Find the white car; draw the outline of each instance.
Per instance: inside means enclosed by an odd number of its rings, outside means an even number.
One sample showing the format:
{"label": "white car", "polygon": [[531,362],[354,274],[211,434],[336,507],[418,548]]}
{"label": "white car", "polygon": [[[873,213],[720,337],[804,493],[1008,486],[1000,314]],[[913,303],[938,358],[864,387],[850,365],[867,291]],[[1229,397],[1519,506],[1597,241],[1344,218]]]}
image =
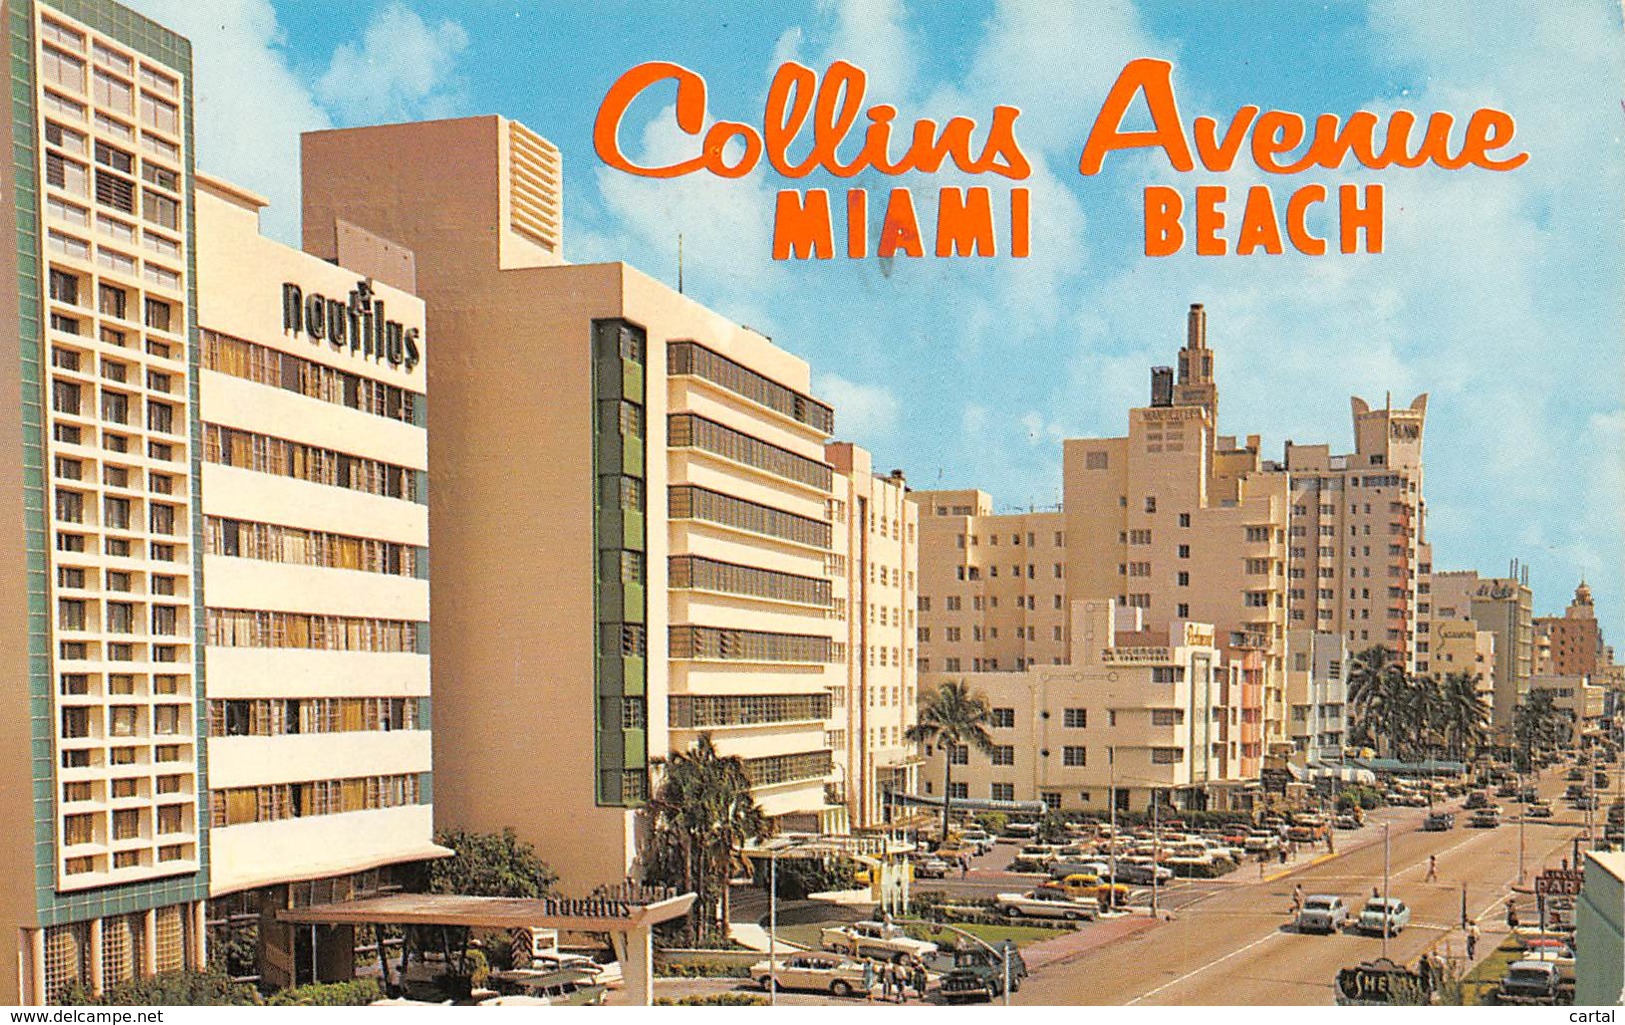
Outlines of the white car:
{"label": "white car", "polygon": [[996,905],[999,911],[1010,918],[1027,917],[1073,920],[1093,920],[1099,917],[1100,903],[1092,897],[1070,897],[1064,891],[1041,889],[1022,894],[1014,893],[1001,893],[996,896]]}
{"label": "white car", "polygon": [[1384,931],[1384,920],[1386,917],[1388,936],[1396,936],[1410,923],[1410,910],[1400,899],[1375,897],[1368,900],[1360,914],[1358,924],[1360,931],[1373,935],[1382,935]]}
{"label": "white car", "polygon": [[1255,831],[1248,834],[1244,847],[1247,853],[1266,853],[1276,850],[1279,846],[1279,838],[1273,833],[1262,831]]}
{"label": "white car", "polygon": [[1346,926],[1348,919],[1348,909],[1339,895],[1311,895],[1305,899],[1304,903],[1297,916],[1295,925],[1298,932],[1319,932],[1331,934]]}
{"label": "white car", "polygon": [[909,937],[902,927],[877,921],[862,921],[851,924],[821,929],[821,945],[825,950],[845,953],[855,957],[875,957],[883,960],[922,959],[938,950],[937,944]]}
{"label": "white car", "polygon": [[787,957],[781,957],[775,969],[769,960],[762,960],[751,967],[750,976],[765,990],[769,990],[775,978],[780,990],[788,989],[826,992],[838,997],[865,993],[865,965],[842,957],[818,953],[800,953]]}

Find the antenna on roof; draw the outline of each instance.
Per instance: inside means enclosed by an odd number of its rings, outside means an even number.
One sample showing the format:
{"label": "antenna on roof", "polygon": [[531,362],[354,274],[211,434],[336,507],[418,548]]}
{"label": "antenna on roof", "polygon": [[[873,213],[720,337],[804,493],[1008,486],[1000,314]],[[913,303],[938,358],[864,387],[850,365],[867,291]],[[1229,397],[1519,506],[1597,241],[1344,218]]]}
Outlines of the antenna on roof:
{"label": "antenna on roof", "polygon": [[678,239],[677,262],[677,287],[680,294],[684,293],[683,258],[683,234],[679,233]]}

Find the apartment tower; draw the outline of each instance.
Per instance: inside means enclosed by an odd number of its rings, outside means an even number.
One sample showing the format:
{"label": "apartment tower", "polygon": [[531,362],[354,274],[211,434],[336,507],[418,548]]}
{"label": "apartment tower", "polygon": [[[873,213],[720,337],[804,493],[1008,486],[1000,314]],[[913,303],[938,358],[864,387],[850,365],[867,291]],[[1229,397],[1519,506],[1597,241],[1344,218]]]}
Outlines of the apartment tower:
{"label": "apartment tower", "polygon": [[0,487],[5,494],[0,541],[11,554],[0,601],[0,760],[0,841],[8,870],[0,881],[0,1003],[38,1004],[60,999],[75,986],[95,991],[153,972],[202,965],[208,852],[201,811],[205,782],[199,481],[198,391],[190,47],[186,40],[105,0],[7,1],[0,7],[14,92],[3,123],[12,160],[1,259],[12,286],[0,291],[17,346],[0,367],[10,400],[0,403]]}

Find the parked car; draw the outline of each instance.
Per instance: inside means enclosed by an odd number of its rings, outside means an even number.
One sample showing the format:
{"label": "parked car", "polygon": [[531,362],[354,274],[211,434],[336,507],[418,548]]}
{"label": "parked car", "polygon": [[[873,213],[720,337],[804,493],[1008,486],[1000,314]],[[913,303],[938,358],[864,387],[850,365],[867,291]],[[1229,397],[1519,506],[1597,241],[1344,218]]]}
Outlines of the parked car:
{"label": "parked car", "polygon": [[960,840],[961,844],[974,850],[979,854],[983,854],[992,849],[996,842],[995,836],[982,829],[971,829],[960,834]]}
{"label": "parked car", "polygon": [[1103,906],[1121,906],[1127,902],[1130,892],[1129,886],[1122,882],[1113,885],[1108,878],[1092,874],[1080,874],[1072,874],[1054,883],[1046,884],[1045,889],[1055,888],[1071,897],[1086,897],[1094,899]]}
{"label": "parked car", "polygon": [[1546,801],[1530,802],[1525,808],[1524,815],[1529,818],[1552,818],[1554,813],[1550,803]]}
{"label": "parked car", "polygon": [[937,950],[937,944],[910,938],[901,926],[870,920],[821,929],[820,942],[824,950],[840,952],[856,957],[873,957],[885,960],[901,960],[906,957],[920,958]]}
{"label": "parked car", "polygon": [[1487,793],[1481,790],[1476,790],[1469,793],[1464,805],[1465,810],[1474,810],[1484,808],[1489,805],[1489,799]]}
{"label": "parked car", "polygon": [[914,860],[914,874],[917,879],[942,879],[947,877],[950,869],[949,863],[941,857],[933,856],[927,856]]}
{"label": "parked car", "polygon": [[1569,782],[1579,782],[1585,780],[1585,772],[1581,767],[1575,766],[1567,771],[1564,778]]}
{"label": "parked car", "polygon": [[1494,828],[1499,826],[1501,821],[1501,813],[1498,806],[1481,807],[1474,812],[1468,824],[1475,828]]}
{"label": "parked car", "polygon": [[1455,814],[1447,812],[1435,812],[1426,817],[1421,828],[1425,831],[1449,831],[1455,827]]}
{"label": "parked car", "polygon": [[1175,872],[1167,866],[1155,864],[1150,857],[1140,858],[1118,858],[1116,875],[1119,880],[1135,885],[1150,886],[1154,883],[1163,884],[1174,878]]}
{"label": "parked car", "polygon": [[1053,889],[1038,889],[1024,893],[1001,893],[996,896],[995,904],[999,912],[1011,918],[1027,917],[1042,918],[1056,918],[1070,920],[1093,920],[1099,917],[1100,903],[1092,898],[1075,898],[1067,895],[1064,891]]}
{"label": "parked car", "polygon": [[1112,875],[1110,861],[1100,860],[1077,861],[1073,860],[1063,860],[1052,863],[1048,868],[1052,879],[1063,879],[1075,875],[1092,875],[1106,878]]}
{"label": "parked car", "polygon": [[1361,827],[1361,820],[1356,816],[1349,814],[1339,814],[1334,821],[1335,828],[1342,830],[1353,830]]}
{"label": "parked car", "polygon": [[1298,932],[1320,932],[1328,934],[1339,930],[1346,926],[1348,919],[1348,909],[1340,896],[1332,895],[1312,895],[1307,897],[1296,918],[1295,926]]}
{"label": "parked car", "polygon": [[927,966],[941,972],[939,991],[943,1000],[950,1004],[976,1000],[990,1001],[1002,997],[1008,976],[1010,993],[1017,992],[1029,971],[1021,955],[1011,941],[1003,941],[991,950],[979,946],[942,952]]}
{"label": "parked car", "polygon": [[780,959],[774,972],[769,960],[759,961],[750,968],[750,976],[765,990],[769,989],[774,976],[780,989],[826,992],[838,997],[865,994],[865,965],[839,956],[814,952],[800,953]]}
{"label": "parked car", "polygon": [[1035,823],[1019,822],[1012,822],[1007,824],[1004,830],[1005,836],[1017,839],[1031,839],[1037,836],[1038,827]]}
{"label": "parked car", "polygon": [[1410,922],[1410,909],[1400,899],[1375,897],[1368,900],[1361,911],[1358,921],[1358,927],[1363,932],[1379,936],[1383,934],[1385,919],[1389,936],[1398,935]]}
{"label": "parked car", "polygon": [[1525,1004],[1550,1005],[1555,1004],[1560,980],[1560,974],[1556,964],[1535,960],[1521,960],[1511,963],[1496,992],[1497,1004]]}
{"label": "parked car", "polygon": [[1260,830],[1247,834],[1243,846],[1247,853],[1259,854],[1266,853],[1276,850],[1279,846],[1279,837],[1273,833]]}
{"label": "parked car", "polygon": [[1538,791],[1533,787],[1526,787],[1518,794],[1518,799],[1524,803],[1529,804],[1536,803],[1540,800]]}

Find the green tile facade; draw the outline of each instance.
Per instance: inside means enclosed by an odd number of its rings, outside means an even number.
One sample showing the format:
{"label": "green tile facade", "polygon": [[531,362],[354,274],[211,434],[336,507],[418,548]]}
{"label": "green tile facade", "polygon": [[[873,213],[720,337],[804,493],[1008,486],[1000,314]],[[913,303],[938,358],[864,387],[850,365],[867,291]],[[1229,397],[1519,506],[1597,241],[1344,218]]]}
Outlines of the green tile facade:
{"label": "green tile facade", "polygon": [[645,512],[646,450],[645,396],[646,336],[642,328],[621,320],[597,320],[592,325],[593,358],[595,502],[594,506],[596,641],[595,676],[595,758],[597,769],[597,803],[603,806],[638,807],[647,798],[647,624]]}

